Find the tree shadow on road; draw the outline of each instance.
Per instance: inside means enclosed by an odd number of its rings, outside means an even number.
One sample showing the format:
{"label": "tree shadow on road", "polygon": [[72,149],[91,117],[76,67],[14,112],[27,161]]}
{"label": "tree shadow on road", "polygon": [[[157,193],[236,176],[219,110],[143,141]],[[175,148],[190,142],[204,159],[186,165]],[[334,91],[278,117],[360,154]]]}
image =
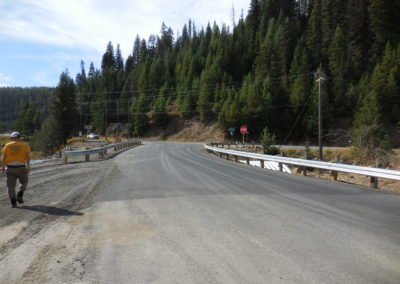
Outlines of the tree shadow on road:
{"label": "tree shadow on road", "polygon": [[81,216],[85,214],[79,212],[71,211],[67,209],[60,208],[51,206],[20,206],[19,209],[21,209],[33,211],[47,214],[57,216]]}

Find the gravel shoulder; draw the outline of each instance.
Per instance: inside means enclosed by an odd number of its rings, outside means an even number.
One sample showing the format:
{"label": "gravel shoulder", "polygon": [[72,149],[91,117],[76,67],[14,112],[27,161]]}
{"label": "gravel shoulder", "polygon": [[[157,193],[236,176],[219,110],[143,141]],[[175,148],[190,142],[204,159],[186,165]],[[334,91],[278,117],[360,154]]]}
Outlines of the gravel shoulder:
{"label": "gravel shoulder", "polygon": [[[99,189],[106,187],[119,176],[118,170],[112,159],[101,160],[85,163],[76,162],[68,164],[62,164],[60,158],[33,166],[29,178],[28,189],[24,196],[25,203],[16,209],[12,209],[7,195],[5,174],[0,176],[0,244],[0,283],[44,283],[53,280],[57,281],[57,275],[71,275],[75,280],[79,279],[78,267],[82,266],[81,258],[75,249],[68,248],[68,244],[75,245],[79,240],[74,228],[68,221],[75,216],[80,217],[86,214],[86,210],[92,203],[92,198]],[[107,158],[112,157],[118,153],[111,153]],[[50,271],[40,271],[45,268]]]}

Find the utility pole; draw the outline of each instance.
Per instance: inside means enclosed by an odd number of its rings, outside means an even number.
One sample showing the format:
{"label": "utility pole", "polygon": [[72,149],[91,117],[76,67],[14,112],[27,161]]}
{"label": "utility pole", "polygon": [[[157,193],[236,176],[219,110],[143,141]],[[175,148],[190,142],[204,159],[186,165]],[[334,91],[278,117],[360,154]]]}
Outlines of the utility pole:
{"label": "utility pole", "polygon": [[325,75],[320,71],[317,71],[315,75],[317,77],[318,77],[316,81],[319,85],[319,93],[318,108],[319,124],[318,122],[319,128],[318,134],[319,148],[319,160],[322,161],[323,159],[323,155],[322,136],[322,98],[321,87],[322,81],[326,79]]}
{"label": "utility pole", "polygon": [[128,113],[127,111],[128,119],[128,124],[130,124],[130,115],[131,117],[130,110],[130,104],[131,98],[129,98],[128,101]]}
{"label": "utility pole", "polygon": [[107,126],[108,128],[107,123],[107,118],[108,120],[107,114],[107,110],[108,112],[107,107],[107,100],[105,100],[105,138],[107,142]]}

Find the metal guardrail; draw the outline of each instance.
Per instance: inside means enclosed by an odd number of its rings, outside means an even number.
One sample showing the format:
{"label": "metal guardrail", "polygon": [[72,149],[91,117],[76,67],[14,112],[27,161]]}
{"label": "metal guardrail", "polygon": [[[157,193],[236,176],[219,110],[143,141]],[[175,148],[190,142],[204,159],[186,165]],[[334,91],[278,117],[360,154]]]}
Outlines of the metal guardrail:
{"label": "metal guardrail", "polygon": [[343,172],[363,175],[371,177],[371,187],[377,188],[378,184],[378,178],[383,178],[396,180],[400,180],[400,171],[360,166],[341,164],[335,163],[300,159],[283,157],[260,154],[238,151],[223,149],[205,144],[204,147],[209,151],[220,153],[220,158],[224,153],[229,159],[229,155],[235,157],[236,162],[240,156],[246,158],[248,165],[249,163],[249,159],[259,160],[261,163],[261,167],[263,167],[263,161],[274,161],[279,163],[280,170],[282,171],[282,164],[287,164],[301,167],[304,175],[306,176],[307,168],[314,168],[332,171],[332,176],[334,180],[337,180],[337,176],[338,172]]}
{"label": "metal guardrail", "polygon": [[85,161],[90,161],[90,155],[97,154],[101,156],[107,154],[107,150],[112,149],[115,151],[130,147],[137,145],[141,145],[141,141],[135,141],[137,140],[133,141],[129,141],[121,142],[115,144],[111,144],[106,146],[96,148],[85,150],[63,150],[62,153],[63,162],[68,164],[68,157],[83,156],[85,156]]}

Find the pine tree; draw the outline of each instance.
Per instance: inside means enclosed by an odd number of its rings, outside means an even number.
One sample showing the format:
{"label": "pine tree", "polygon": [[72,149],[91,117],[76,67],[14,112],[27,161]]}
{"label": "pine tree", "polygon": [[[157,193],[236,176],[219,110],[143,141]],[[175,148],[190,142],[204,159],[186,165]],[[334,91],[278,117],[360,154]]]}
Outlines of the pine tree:
{"label": "pine tree", "polygon": [[385,119],[387,122],[396,123],[399,121],[400,117],[398,111],[400,104],[398,100],[398,94],[400,90],[400,65],[398,65],[396,58],[396,49],[392,48],[392,46],[389,41],[386,46],[382,62],[378,63],[375,68],[371,76],[370,83],[370,89],[375,91],[379,102],[382,108],[382,111],[385,115]]}
{"label": "pine tree", "polygon": [[123,71],[124,69],[124,64],[120,48],[120,46],[118,43],[115,56],[115,69],[121,71],[119,70]]}
{"label": "pine tree", "polygon": [[131,127],[134,135],[140,136],[144,134],[148,127],[148,118],[146,114],[147,108],[146,109],[145,97],[142,93],[138,98],[134,100],[131,108],[132,122]]}
{"label": "pine tree", "polygon": [[45,119],[39,132],[34,136],[33,145],[33,150],[42,152],[46,155],[52,154],[59,149],[61,144],[63,143],[61,130],[62,126],[55,120],[53,116],[50,116]]}
{"label": "pine tree", "polygon": [[268,127],[265,127],[262,132],[259,138],[264,150],[264,154],[273,155],[275,155],[279,153],[279,149],[275,146],[276,144],[276,139],[275,135],[270,133]]}
{"label": "pine tree", "polygon": [[381,113],[377,96],[376,91],[370,91],[363,99],[356,113],[351,131],[352,133],[352,145],[355,149],[356,155],[362,160],[374,159],[376,156],[376,150],[380,147],[385,135],[381,120]]}
{"label": "pine tree", "polygon": [[308,47],[312,53],[315,66],[318,66],[321,61],[322,63],[322,27],[321,4],[321,0],[314,0],[311,13],[308,23],[307,38],[307,43]]}
{"label": "pine tree", "polygon": [[60,127],[59,132],[60,130],[61,138],[64,145],[67,140],[74,132],[77,128],[77,122],[78,114],[76,108],[76,100],[75,85],[73,80],[69,76],[68,71],[64,71],[60,76],[60,79],[56,89],[55,89],[53,102],[51,114],[54,118],[54,119]]}
{"label": "pine tree", "polygon": [[348,85],[348,74],[346,68],[346,55],[345,40],[344,36],[340,27],[338,26],[335,31],[334,35],[329,48],[329,71],[333,78],[331,86],[331,91],[333,98],[335,112],[343,114],[349,112],[353,107],[351,99],[346,96]]}
{"label": "pine tree", "polygon": [[101,67],[103,71],[108,68],[112,68],[113,70],[116,66],[116,63],[114,54],[114,50],[113,46],[111,42],[109,42],[107,46],[106,51],[103,56],[102,61]]}
{"label": "pine tree", "polygon": [[292,107],[293,112],[298,115],[306,102],[308,97],[310,96],[311,88],[310,75],[312,70],[307,48],[303,36],[299,41],[294,53],[294,57],[291,66],[290,72],[292,80],[291,92],[290,99],[290,103]]}
{"label": "pine tree", "polygon": [[370,0],[370,3],[368,7],[371,31],[372,31],[374,38],[374,46],[375,52],[378,56],[381,55],[388,41],[395,45],[400,42],[400,2],[391,0]]}
{"label": "pine tree", "polygon": [[345,34],[347,34],[346,42],[348,46],[348,58],[353,66],[353,71],[350,78],[358,82],[369,63],[371,38],[370,34],[369,27],[368,4],[370,0],[348,0],[345,19],[347,30]]}
{"label": "pine tree", "polygon": [[24,105],[19,114],[18,115],[17,119],[16,124],[18,131],[24,135],[29,136],[33,135],[35,131],[35,123],[34,119],[36,110],[32,102],[31,101],[27,101]]}
{"label": "pine tree", "polygon": [[95,76],[95,70],[93,62],[91,62],[89,70],[88,77],[91,78]]}
{"label": "pine tree", "polygon": [[162,95],[160,95],[154,104],[152,118],[153,118],[156,125],[165,129],[168,124],[168,116],[166,108],[166,102]]}
{"label": "pine tree", "polygon": [[325,58],[327,58],[329,47],[332,39],[332,35],[335,33],[335,29],[339,26],[343,25],[345,14],[344,6],[345,0],[321,0],[321,31],[322,35],[321,46],[321,51]]}

